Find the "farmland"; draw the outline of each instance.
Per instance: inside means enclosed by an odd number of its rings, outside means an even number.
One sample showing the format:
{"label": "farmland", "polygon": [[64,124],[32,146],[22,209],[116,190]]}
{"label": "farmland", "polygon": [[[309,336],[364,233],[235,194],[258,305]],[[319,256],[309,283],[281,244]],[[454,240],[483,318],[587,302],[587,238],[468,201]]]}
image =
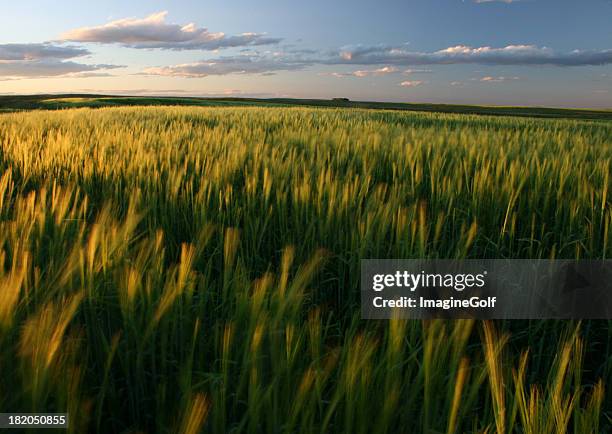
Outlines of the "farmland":
{"label": "farmland", "polygon": [[0,403],[0,412],[69,412],[71,432],[285,432],[292,433],[479,432],[606,432],[612,423],[612,325],[610,321],[362,321],[359,315],[360,258],[608,258],[612,257],[611,201],[612,124],[609,120],[549,119],[350,108],[252,107],[108,107],[0,113]]}
{"label": "farmland", "polygon": [[94,108],[132,106],[168,106],[233,107],[253,106],[276,107],[293,107],[298,106],[313,107],[346,108],[428,112],[458,114],[544,118],[555,119],[597,120],[608,121],[612,120],[612,109],[602,109],[564,108],[468,105],[394,102],[354,101],[344,98],[320,99],[270,98],[208,97],[144,96],[131,96],[84,94],[50,95],[0,95],[0,112],[37,109],[52,110],[89,107]]}

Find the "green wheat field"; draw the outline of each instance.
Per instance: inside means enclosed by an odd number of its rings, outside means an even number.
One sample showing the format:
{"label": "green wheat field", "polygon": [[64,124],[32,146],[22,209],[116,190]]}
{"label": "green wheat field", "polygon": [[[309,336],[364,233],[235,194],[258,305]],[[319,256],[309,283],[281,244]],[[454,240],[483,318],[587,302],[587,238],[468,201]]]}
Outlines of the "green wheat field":
{"label": "green wheat field", "polygon": [[612,258],[612,122],[370,110],[353,108],[253,107],[125,107],[4,113],[0,120],[0,412],[68,412],[71,433],[566,433],[612,432],[612,321],[364,321],[359,312],[359,275],[361,258]]}

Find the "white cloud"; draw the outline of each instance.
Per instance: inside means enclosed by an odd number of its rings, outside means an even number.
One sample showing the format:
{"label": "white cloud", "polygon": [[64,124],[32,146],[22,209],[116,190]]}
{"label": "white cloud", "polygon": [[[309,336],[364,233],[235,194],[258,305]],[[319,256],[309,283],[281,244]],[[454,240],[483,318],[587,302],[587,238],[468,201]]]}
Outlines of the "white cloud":
{"label": "white cloud", "polygon": [[73,78],[89,78],[110,77],[116,77],[117,75],[106,72],[77,72],[73,73],[66,74],[62,77]]}
{"label": "white cloud", "polygon": [[371,70],[362,70],[354,71],[352,74],[357,77],[380,76],[382,76],[398,72],[398,68],[391,66],[386,66],[377,69]]}
{"label": "white cloud", "polygon": [[340,72],[322,73],[318,74],[324,76],[326,75],[331,76],[338,78],[355,77],[362,78],[374,76],[382,76],[399,72],[399,70],[395,67],[389,66],[385,66],[380,68],[368,70],[358,70],[351,72]]}
{"label": "white cloud", "polygon": [[413,81],[407,80],[409,81],[404,81],[400,83],[400,86],[405,87],[416,87],[426,83],[426,82],[418,80],[411,80]]}
{"label": "white cloud", "polygon": [[269,37],[261,33],[244,33],[236,35],[227,35],[221,32],[211,32],[207,29],[198,27],[193,23],[183,25],[166,23],[167,11],[162,11],[143,18],[129,18],[117,20],[99,26],[78,28],[62,34],[60,38],[64,41],[105,43],[109,44],[116,43],[135,48],[153,48],[177,50],[190,50],[194,49],[209,50],[215,50],[223,48],[264,45],[278,43],[282,39]]}

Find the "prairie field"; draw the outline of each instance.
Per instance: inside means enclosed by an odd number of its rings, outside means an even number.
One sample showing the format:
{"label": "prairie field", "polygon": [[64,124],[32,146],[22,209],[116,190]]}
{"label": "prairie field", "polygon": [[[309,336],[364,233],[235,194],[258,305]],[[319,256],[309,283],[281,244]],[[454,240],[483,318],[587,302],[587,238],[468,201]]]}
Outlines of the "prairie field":
{"label": "prairie field", "polygon": [[612,433],[612,321],[366,321],[359,318],[359,279],[361,258],[612,258],[612,122],[332,108],[248,107],[122,107],[19,112],[0,115],[0,412],[68,412],[72,433],[465,433]]}

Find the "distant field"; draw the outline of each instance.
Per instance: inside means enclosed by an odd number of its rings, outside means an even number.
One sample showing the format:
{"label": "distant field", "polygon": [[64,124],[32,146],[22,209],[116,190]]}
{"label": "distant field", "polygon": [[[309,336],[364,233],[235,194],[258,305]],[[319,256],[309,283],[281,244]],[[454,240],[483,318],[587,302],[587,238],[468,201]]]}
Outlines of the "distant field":
{"label": "distant field", "polygon": [[130,106],[160,106],[164,105],[179,106],[256,106],[279,107],[297,106],[399,110],[446,113],[549,118],[558,118],[591,120],[612,120],[612,110],[576,109],[569,109],[537,107],[470,106],[466,105],[401,103],[346,101],[340,99],[327,100],[278,98],[267,99],[245,98],[213,98],[157,97],[106,96],[94,95],[37,95],[33,96],[0,96],[0,112],[27,109],[58,109],[88,107],[96,108],[103,107]]}
{"label": "distant field", "polygon": [[[211,433],[275,432],[298,433],[493,433],[610,433],[612,413],[612,322],[543,321],[493,322],[457,321],[361,321],[358,311],[360,258],[612,258],[611,202],[612,126],[611,122],[336,108],[288,107],[180,107],[176,106],[24,111],[0,115],[0,412],[69,410],[73,433],[197,432],[200,427]],[[59,108],[121,104],[266,105],[260,101],[72,97],[68,99],[51,96],[0,102],[4,108]],[[563,117],[578,113],[609,120],[605,112],[562,111]],[[538,114],[557,117],[559,110]]]}

